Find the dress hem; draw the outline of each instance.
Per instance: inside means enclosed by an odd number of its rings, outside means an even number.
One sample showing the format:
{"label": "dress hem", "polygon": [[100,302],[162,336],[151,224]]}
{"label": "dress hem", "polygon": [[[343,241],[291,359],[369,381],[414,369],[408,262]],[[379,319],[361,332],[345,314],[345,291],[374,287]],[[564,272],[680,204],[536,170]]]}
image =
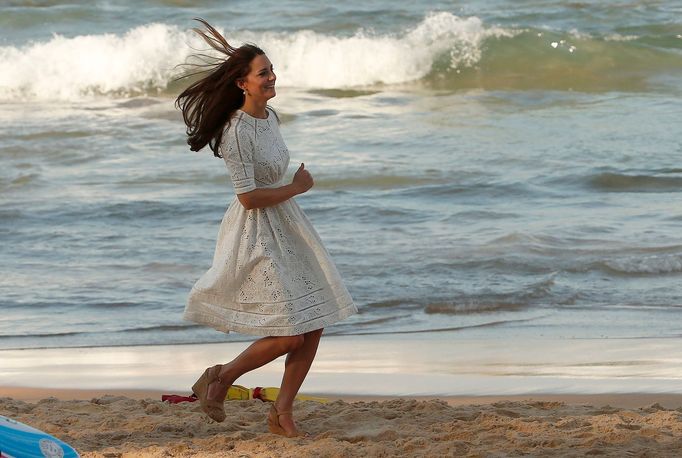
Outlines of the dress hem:
{"label": "dress hem", "polygon": [[358,312],[357,308],[352,301],[349,304],[336,310],[332,313],[303,323],[292,326],[270,327],[272,326],[252,326],[236,323],[204,313],[193,311],[186,311],[183,316],[184,320],[207,326],[225,333],[235,332],[241,334],[259,336],[291,336],[298,335],[326,327],[344,319]]}

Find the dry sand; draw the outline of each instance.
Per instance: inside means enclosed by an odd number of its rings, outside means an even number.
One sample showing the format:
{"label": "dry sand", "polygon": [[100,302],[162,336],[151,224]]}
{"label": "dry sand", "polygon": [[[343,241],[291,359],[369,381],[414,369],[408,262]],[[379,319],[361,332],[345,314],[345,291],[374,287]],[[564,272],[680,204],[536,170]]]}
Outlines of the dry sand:
{"label": "dry sand", "polygon": [[0,402],[0,413],[48,432],[71,444],[85,457],[266,457],[465,456],[630,456],[677,457],[682,455],[682,400],[676,395],[623,395],[601,396],[542,395],[533,398],[509,397],[505,401],[494,397],[418,399],[333,400],[326,404],[309,401],[296,402],[295,414],[299,427],[311,433],[311,439],[289,439],[270,434],[265,423],[269,404],[259,401],[230,401],[226,403],[227,420],[223,423],[214,423],[200,411],[198,403],[167,404],[154,392],[126,392],[126,396],[80,391],[48,391],[63,398],[47,397],[35,402],[20,399],[35,399],[46,391],[2,388]]}

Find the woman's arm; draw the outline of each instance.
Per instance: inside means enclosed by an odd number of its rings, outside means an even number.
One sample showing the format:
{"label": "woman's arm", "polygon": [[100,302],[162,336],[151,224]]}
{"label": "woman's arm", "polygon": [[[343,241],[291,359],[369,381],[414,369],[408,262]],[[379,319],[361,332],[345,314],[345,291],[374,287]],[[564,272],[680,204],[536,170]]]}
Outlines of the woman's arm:
{"label": "woman's arm", "polygon": [[264,188],[255,190],[237,195],[238,199],[244,208],[248,210],[273,206],[285,201],[296,195],[306,192],[312,187],[314,183],[311,174],[305,169],[303,162],[294,176],[292,183],[278,188]]}

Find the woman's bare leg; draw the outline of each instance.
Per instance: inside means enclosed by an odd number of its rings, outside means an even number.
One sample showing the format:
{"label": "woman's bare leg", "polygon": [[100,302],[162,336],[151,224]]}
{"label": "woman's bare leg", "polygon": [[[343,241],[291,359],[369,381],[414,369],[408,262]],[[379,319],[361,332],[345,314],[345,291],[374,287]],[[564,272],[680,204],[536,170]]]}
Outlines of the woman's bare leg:
{"label": "woman's bare leg", "polygon": [[232,361],[221,366],[219,377],[220,377],[223,383],[211,383],[208,388],[207,398],[213,400],[221,400],[225,398],[228,389],[239,377],[248,372],[264,365],[272,361],[285,353],[290,353],[301,347],[305,341],[303,335],[297,335],[299,336],[265,337],[258,340],[253,343]]}
{"label": "woman's bare leg", "polygon": [[[278,411],[287,411],[292,410],[294,399],[307,375],[310,368],[315,357],[319,342],[324,329],[320,329],[303,334],[304,340],[302,346],[288,353],[285,363],[285,369],[281,385],[279,394],[275,403]],[[288,432],[292,432],[296,431],[296,426],[291,415],[283,415],[279,417],[280,425]]]}

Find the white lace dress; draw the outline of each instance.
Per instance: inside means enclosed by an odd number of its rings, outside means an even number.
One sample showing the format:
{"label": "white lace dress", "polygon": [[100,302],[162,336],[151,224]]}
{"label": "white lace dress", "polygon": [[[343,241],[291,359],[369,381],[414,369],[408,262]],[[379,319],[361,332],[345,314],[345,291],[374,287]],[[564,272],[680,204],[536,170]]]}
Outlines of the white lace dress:
{"label": "white lace dress", "polygon": [[[196,283],[190,293],[184,316],[186,320],[209,326],[221,331],[263,336],[283,336],[296,335],[328,326],[353,314],[358,311],[337,270],[313,226],[293,198],[276,205],[247,211],[235,197],[222,220],[212,266]],[[268,117],[264,119],[255,118],[240,110],[235,113],[230,126],[224,132],[220,149],[228,168],[236,194],[248,192],[258,188],[279,187],[289,163],[288,150],[281,136],[275,114],[268,109]]]}

